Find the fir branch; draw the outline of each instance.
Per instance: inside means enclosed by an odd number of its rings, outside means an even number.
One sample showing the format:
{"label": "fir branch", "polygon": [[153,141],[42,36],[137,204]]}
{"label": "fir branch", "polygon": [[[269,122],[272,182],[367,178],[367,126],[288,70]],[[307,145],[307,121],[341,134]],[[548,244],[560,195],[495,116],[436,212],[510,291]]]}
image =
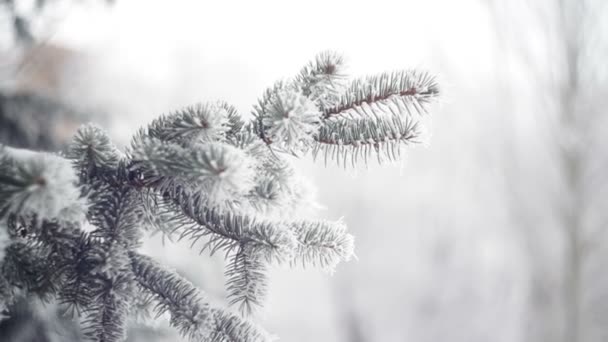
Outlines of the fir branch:
{"label": "fir branch", "polygon": [[293,263],[301,263],[302,266],[319,266],[331,271],[340,262],[350,260],[354,254],[354,239],[352,235],[348,234],[345,224],[341,221],[334,222],[324,221],[301,221],[292,223],[291,228],[295,234],[298,242],[297,252]]}
{"label": "fir branch", "polygon": [[[350,156],[352,164],[375,153],[379,159],[397,159],[401,146],[415,142],[420,134],[417,113],[425,112],[427,104],[439,94],[435,79],[425,73],[401,72],[357,80],[344,90],[343,58],[337,54],[327,52],[319,55],[292,80],[278,83],[266,91],[254,109],[254,120],[246,125],[235,108],[223,102],[196,105],[161,117],[139,131],[126,155],[116,149],[105,132],[96,126],[86,125],[79,130],[65,153],[67,160],[58,156],[0,147],[0,222],[1,236],[0,257],[0,307],[13,300],[19,292],[47,299],[53,297],[87,317],[83,324],[86,337],[96,342],[125,340],[126,322],[140,309],[155,301],[157,314],[170,313],[171,324],[192,341],[232,342],[243,341],[271,341],[270,336],[245,319],[210,306],[192,284],[175,273],[164,269],[148,257],[137,254],[143,224],[150,231],[174,232],[195,244],[202,239],[202,250],[223,251],[232,256],[226,271],[229,301],[244,313],[250,313],[263,302],[267,289],[266,271],[270,264],[287,262],[333,269],[339,261],[348,261],[353,256],[353,239],[342,222],[293,220],[289,215],[308,199],[305,183],[279,151],[296,155],[309,149],[345,164]],[[81,229],[87,225],[95,227],[89,233]]]}
{"label": "fir branch", "polygon": [[0,219],[9,214],[27,215],[36,214],[40,220],[57,218],[76,221],[82,220],[86,209],[84,201],[80,196],[80,190],[76,187],[77,178],[69,162],[62,158],[46,153],[37,153],[25,150],[16,149],[0,146]]}
{"label": "fir branch", "polygon": [[173,242],[172,234],[176,229],[177,222],[176,224],[174,221],[176,215],[171,208],[167,208],[165,201],[152,187],[140,192],[142,208],[142,228],[146,230],[152,236],[158,233],[162,233],[163,243],[165,238]]}
{"label": "fir branch", "polygon": [[266,138],[281,147],[292,153],[306,148],[312,140],[312,136],[316,131],[320,122],[321,114],[315,103],[301,93],[294,91],[284,91],[276,94],[276,99],[269,104],[262,119],[262,124],[266,133]]}
{"label": "fir branch", "polygon": [[41,221],[35,216],[23,217],[12,215],[8,219],[9,230],[17,233],[20,240],[24,241],[41,253],[53,268],[52,272],[60,276],[60,269],[67,263],[75,263],[74,256],[74,252],[81,248],[81,244],[88,239],[87,235],[79,229],[78,223],[68,222],[56,220],[52,221],[45,220]]}
{"label": "fir branch", "polygon": [[268,144],[273,144],[279,148],[291,153],[296,153],[306,149],[312,140],[312,137],[316,131],[321,119],[321,113],[315,102],[306,96],[297,88],[293,86],[285,86],[281,83],[277,83],[274,88],[268,90],[255,108],[256,124],[256,130],[259,136]]}
{"label": "fir branch", "polygon": [[215,331],[210,336],[209,342],[271,342],[276,340],[276,337],[269,335],[269,334],[248,321],[236,315],[214,308],[212,310],[212,315],[215,321]]}
{"label": "fir branch", "polygon": [[293,217],[293,214],[302,206],[306,204],[313,204],[314,201],[307,202],[303,200],[309,193],[303,183],[303,178],[287,160],[278,158],[274,156],[261,159],[256,170],[256,176],[254,180],[254,187],[247,197],[250,206],[255,213],[260,213],[269,218],[284,218]]}
{"label": "fir branch", "polygon": [[287,203],[285,199],[287,193],[284,189],[283,185],[278,178],[271,175],[265,177],[261,176],[256,177],[254,189],[248,194],[249,204],[257,211],[266,213]]}
{"label": "fir branch", "polygon": [[168,312],[171,316],[170,323],[179,330],[182,335],[193,341],[253,341],[269,341],[265,338],[266,333],[248,322],[238,317],[210,307],[202,295],[190,282],[176,274],[163,268],[148,257],[132,252],[130,255],[133,271],[140,286],[153,294],[157,302],[156,310],[158,315]]}
{"label": "fir branch", "polygon": [[[116,313],[114,308],[127,307],[132,289],[133,277],[130,270],[130,262],[125,244],[109,235],[99,238],[91,237],[69,223],[60,224],[56,222],[45,221],[40,224],[32,223],[32,229],[27,237],[31,241],[36,241],[48,249],[47,257],[49,270],[53,272],[54,280],[59,279],[64,285],[58,290],[58,298],[62,303],[68,304],[70,311],[85,312],[92,316],[103,315],[102,319],[109,319]],[[92,339],[97,338],[103,341],[108,340],[113,341],[115,337],[124,335],[114,329],[111,323],[102,326],[98,325],[101,318],[97,317],[85,322],[85,330]],[[115,317],[115,322],[121,322],[126,314]],[[119,302],[109,302],[113,298]],[[136,239],[129,243],[137,243]]]}
{"label": "fir branch", "polygon": [[225,212],[207,208],[196,198],[190,199],[184,197],[172,198],[180,206],[183,215],[178,215],[177,220],[185,223],[177,228],[180,232],[180,238],[188,237],[194,244],[202,238],[208,238],[201,250],[209,249],[211,254],[219,250],[224,250],[228,253],[244,246],[251,252],[260,256],[269,262],[282,262],[290,259],[291,253],[295,246],[295,241],[293,236],[290,232],[280,228],[276,223],[268,221],[258,221],[248,215],[240,215],[229,211]]}
{"label": "fir branch", "polygon": [[1,264],[1,273],[7,284],[18,289],[26,294],[32,295],[33,294],[43,299],[49,299],[57,290],[56,285],[53,281],[53,269],[46,258],[44,253],[34,247],[22,242],[15,242],[7,247],[5,253],[6,254]]}
{"label": "fir branch", "polygon": [[30,243],[43,246],[49,253],[49,260],[59,264],[66,261],[73,261],[73,252],[80,248],[81,243],[89,237],[80,230],[78,223],[65,222],[56,220],[52,221],[44,220],[40,222],[36,216],[28,218],[20,218],[19,222],[14,222],[26,231],[22,234]]}
{"label": "fir branch", "polygon": [[125,297],[130,293],[121,293],[115,283],[107,283],[107,291],[96,297],[96,305],[88,311],[88,316],[83,322],[83,334],[86,340],[94,342],[120,342],[126,340],[127,320],[127,316],[129,313],[129,297]]}
{"label": "fir branch", "polygon": [[25,219],[20,218],[9,221],[14,228],[26,232],[19,234],[25,237],[28,244],[43,254],[50,277],[49,281],[56,282],[63,284],[57,290],[57,298],[59,302],[67,305],[68,312],[83,312],[89,309],[99,288],[98,279],[91,274],[93,270],[98,269],[103,260],[99,256],[100,245],[76,226],[70,223],[51,221],[36,222],[36,218]]}
{"label": "fir branch", "polygon": [[346,77],[344,70],[345,65],[345,61],[343,56],[333,51],[325,51],[316,55],[313,61],[304,66],[295,80],[296,82],[300,84],[304,94],[308,96],[313,92],[310,89],[316,86],[320,83],[330,83],[338,81]]}
{"label": "fir branch", "polygon": [[95,267],[89,271],[89,275],[98,280],[98,285],[93,287],[93,296],[97,297],[105,294],[108,284],[114,284],[113,288],[116,290],[121,290],[121,288],[128,288],[131,277],[131,272],[129,272],[130,262],[128,254],[129,250],[114,241],[104,240],[100,240],[95,243],[90,251],[91,255],[95,261]]}
{"label": "fir branch", "polygon": [[331,159],[342,165],[346,166],[348,159],[353,168],[361,158],[366,164],[372,154],[376,154],[379,164],[384,160],[398,160],[401,154],[401,146],[418,143],[421,133],[418,122],[409,116],[404,117],[394,114],[389,118],[364,117],[344,120],[326,120],[320,130],[316,138],[317,143],[312,149],[313,158],[317,158],[320,154],[324,155],[325,164]]}
{"label": "fir branch", "polygon": [[223,101],[219,101],[216,105],[221,109],[225,110],[228,120],[227,125],[228,129],[225,135],[226,139],[230,139],[235,136],[243,130],[245,123],[242,118],[237,109],[232,105],[228,103]]}
{"label": "fir branch", "polygon": [[358,115],[362,116],[369,115],[364,111],[367,109],[376,114],[385,113],[389,107],[401,113],[406,113],[410,115],[414,112],[419,113],[426,113],[426,105],[439,95],[439,89],[434,77],[427,73],[415,71],[399,71],[401,72],[386,73],[353,81],[342,96],[340,102],[333,107],[325,110],[323,118],[328,119],[333,117],[347,115]]}
{"label": "fir branch", "polygon": [[97,228],[92,232],[92,236],[106,239],[117,242],[126,248],[131,249],[138,247],[140,243],[141,235],[139,227],[139,222],[142,215],[142,207],[140,198],[134,189],[126,187],[114,188],[110,186],[106,186],[99,190],[90,209],[89,216],[89,221]]}
{"label": "fir branch", "polygon": [[259,136],[262,141],[269,145],[272,143],[271,138],[267,136],[266,128],[263,121],[268,115],[268,108],[272,106],[272,103],[276,101],[277,97],[280,92],[286,92],[293,89],[293,86],[283,81],[277,81],[273,86],[265,90],[262,96],[254,106],[252,113],[254,120],[251,129],[253,131]]}
{"label": "fir branch", "polygon": [[137,169],[142,175],[144,185],[158,185],[168,178],[174,178],[179,177],[184,173],[190,171],[189,168],[184,169],[188,162],[184,162],[187,153],[185,149],[177,144],[164,142],[156,138],[150,138],[141,134],[136,136],[132,142],[129,153],[133,169]]}
{"label": "fir branch", "polygon": [[87,124],[78,129],[72,141],[68,146],[65,152],[65,157],[73,161],[75,168],[80,171],[81,176],[88,177],[92,177],[107,170],[117,169],[121,157],[120,152],[112,143],[108,135],[104,130],[97,126],[92,124]]}
{"label": "fir branch", "polygon": [[266,142],[261,140],[253,124],[249,123],[248,125],[244,126],[242,130],[230,138],[227,143],[245,152],[250,158],[255,160],[266,159],[271,154],[276,160],[276,156],[273,155]]}
{"label": "fir branch", "polygon": [[245,315],[249,315],[253,313],[257,307],[261,307],[266,296],[267,292],[267,266],[255,253],[251,253],[248,248],[244,247],[234,254],[232,259],[227,266],[225,274],[227,278],[226,285],[228,293],[229,304],[236,306],[241,313]]}
{"label": "fir branch", "polygon": [[67,311],[72,314],[79,313],[86,311],[90,308],[94,298],[94,291],[96,287],[96,280],[90,276],[90,270],[96,269],[100,262],[93,251],[95,247],[93,241],[85,234],[82,232],[78,238],[78,243],[72,248],[70,258],[65,258],[63,262],[59,264],[57,269],[58,273],[63,274],[65,278],[64,284],[59,291],[58,298],[61,303],[67,306]]}
{"label": "fir branch", "polygon": [[152,294],[158,302],[155,309],[158,315],[168,312],[171,314],[171,318],[170,323],[179,330],[182,335],[194,340],[198,337],[204,337],[213,325],[209,305],[201,294],[192,284],[175,273],[165,269],[148,257],[130,251],[129,255],[131,262],[131,266],[136,280],[140,286]]}
{"label": "fir branch", "polygon": [[153,139],[144,139],[134,143],[132,154],[133,163],[142,173],[147,184],[161,185],[166,188],[171,188],[177,186],[188,189],[198,188],[197,193],[204,195],[207,200],[207,205],[220,206],[228,204],[243,197],[252,188],[253,171],[251,167],[251,161],[244,152],[228,144],[222,143],[211,143],[184,148],[177,145]]}
{"label": "fir branch", "polygon": [[300,71],[299,75],[295,78],[295,82],[299,87],[304,95],[315,101],[322,110],[335,106],[340,99],[340,96],[344,89],[346,79],[344,58],[340,55],[331,51],[326,51],[319,54],[308,64]]}
{"label": "fir branch", "polygon": [[[132,272],[130,259],[127,247],[112,234],[108,236],[92,241],[96,242],[89,251],[91,259],[95,261],[94,268],[87,270],[80,270],[87,273],[88,290],[93,299],[92,304],[85,308],[88,316],[83,323],[83,329],[86,337],[93,341],[106,341],[110,342],[123,341],[126,337],[126,323],[132,298],[136,284],[135,276]],[[114,217],[114,227],[120,227],[119,221],[123,216],[109,214],[108,217]]]}
{"label": "fir branch", "polygon": [[198,104],[190,106],[171,114],[162,116],[152,122],[147,129],[147,136],[170,142],[176,142],[185,145],[196,142],[210,142],[223,140],[227,133],[237,129],[239,123],[236,118],[238,115],[235,109],[225,103],[221,102],[217,104]]}
{"label": "fir branch", "polygon": [[234,146],[243,150],[255,162],[254,169],[253,187],[241,202],[235,203],[237,208],[243,213],[256,214],[261,214],[266,217],[271,218],[289,217],[300,206],[315,202],[303,200],[310,194],[303,185],[302,177],[288,160],[276,154],[262,141],[253,132],[245,131],[237,135],[233,142]]}

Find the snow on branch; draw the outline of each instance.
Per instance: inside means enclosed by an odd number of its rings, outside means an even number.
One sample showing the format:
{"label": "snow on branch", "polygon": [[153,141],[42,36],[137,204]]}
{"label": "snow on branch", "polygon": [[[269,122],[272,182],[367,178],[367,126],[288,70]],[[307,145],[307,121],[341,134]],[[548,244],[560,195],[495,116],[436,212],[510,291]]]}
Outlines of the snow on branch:
{"label": "snow on branch", "polygon": [[300,85],[304,95],[309,97],[316,102],[320,109],[323,110],[335,105],[339,100],[341,94],[344,90],[347,77],[345,70],[345,62],[343,56],[335,52],[330,51],[326,51],[315,56],[314,60],[305,66],[296,77],[295,82]]}
{"label": "snow on branch", "polygon": [[221,206],[243,197],[253,186],[253,175],[252,162],[243,151],[228,144],[218,142],[203,144],[197,144],[185,147],[151,138],[143,138],[133,144],[132,159],[148,183],[161,183],[169,187],[181,185],[187,189],[197,189],[193,191],[204,194],[210,206]]}
{"label": "snow on branch", "polygon": [[112,143],[107,133],[101,128],[92,124],[87,124],[80,128],[76,133],[72,141],[68,146],[64,154],[66,158],[70,159],[74,164],[75,168],[85,175],[90,177],[97,173],[101,169],[112,169],[117,167],[121,157],[119,151]]}
{"label": "snow on branch", "polygon": [[246,248],[240,248],[238,252],[234,254],[227,267],[225,274],[227,278],[226,286],[228,292],[229,304],[237,307],[239,311],[245,315],[250,315],[258,308],[262,306],[267,294],[267,269],[268,265],[257,255]]}
{"label": "snow on branch", "polygon": [[266,139],[284,148],[288,151],[293,153],[306,148],[312,140],[313,133],[317,130],[321,117],[321,113],[313,101],[301,93],[291,90],[286,90],[274,94],[273,100],[268,103],[264,110],[264,115],[261,119],[261,124],[264,128]]}
{"label": "snow on branch", "polygon": [[135,253],[130,254],[133,271],[140,286],[151,292],[153,300],[157,301],[156,310],[158,315],[167,312],[171,315],[170,323],[179,330],[182,335],[193,341],[207,340],[212,341],[270,341],[268,334],[244,319],[221,311],[210,306],[197,288],[185,279],[155,263],[151,258]]}
{"label": "snow on branch", "polygon": [[[313,202],[308,184],[291,163],[291,157],[309,152],[344,165],[365,162],[374,155],[381,161],[399,159],[402,147],[418,141],[422,124],[420,117],[439,93],[435,79],[427,73],[415,71],[398,72],[359,79],[348,84],[343,58],[334,52],[322,52],[292,79],[278,82],[266,91],[253,109],[254,119],[246,122],[234,107],[224,102],[193,105],[160,117],[136,132],[129,148],[123,151],[118,149],[104,130],[94,125],[81,126],[62,155],[36,152],[0,146],[0,307],[4,308],[22,295],[57,301],[80,319],[84,337],[93,342],[125,341],[129,318],[138,315],[138,311],[155,302],[157,315],[168,314],[172,326],[191,341],[236,342],[245,341],[258,342],[274,339],[249,319],[263,303],[268,293],[268,270],[276,264],[311,266],[333,271],[337,264],[351,259],[354,254],[354,239],[343,222],[308,220],[300,218],[305,205]],[[186,279],[138,252],[145,232],[159,232],[191,241],[191,248],[225,253],[227,303],[239,309],[240,315],[209,304],[198,289]]]}
{"label": "snow on branch", "polygon": [[418,142],[421,132],[417,121],[408,116],[391,115],[391,117],[380,119],[373,116],[355,118],[347,121],[343,120],[327,120],[321,128],[316,138],[316,143],[312,150],[313,158],[322,155],[326,164],[333,159],[338,164],[355,166],[359,160],[363,160],[366,165],[371,156],[375,155],[380,163],[384,160],[399,160],[402,146]]}
{"label": "snow on branch", "polygon": [[147,134],[151,137],[166,141],[178,142],[184,144],[195,142],[209,142],[222,140],[229,131],[238,127],[239,121],[234,119],[239,117],[233,108],[222,103],[218,104],[199,104],[187,107],[174,113],[162,116],[152,122],[148,127]]}
{"label": "snow on branch", "polygon": [[439,94],[439,89],[434,77],[427,73],[415,71],[401,71],[390,73],[385,73],[375,76],[354,80],[341,97],[340,102],[333,107],[325,110],[324,117],[329,118],[339,115],[350,115],[357,114],[365,117],[371,112],[377,115],[391,110],[409,114],[416,113],[426,113],[426,105]]}
{"label": "snow on branch", "polygon": [[209,305],[196,288],[188,281],[180,277],[174,272],[168,271],[148,257],[133,252],[129,255],[131,262],[131,266],[138,284],[150,292],[152,296],[158,303],[155,307],[159,315],[168,311],[171,315],[171,324],[177,328],[183,335],[195,341],[198,336],[204,336],[206,332],[212,328],[213,323]]}
{"label": "snow on branch", "polygon": [[303,68],[301,72],[292,80],[278,82],[272,87],[267,89],[254,108],[255,119],[250,127],[265,143],[276,150],[298,155],[311,149],[315,155],[322,151],[326,157],[345,165],[347,157],[354,166],[359,159],[366,161],[370,154],[377,153],[379,161],[397,159],[400,147],[416,141],[419,134],[419,117],[414,115],[427,113],[429,104],[439,96],[439,88],[434,76],[420,71],[400,71],[355,79],[347,86],[343,58],[336,53],[324,52]]}
{"label": "snow on branch", "polygon": [[65,220],[81,220],[85,210],[85,203],[77,186],[78,180],[70,162],[57,156],[46,153],[38,153],[25,150],[0,146],[0,220],[10,214],[26,215],[35,213],[40,219],[50,219],[59,218]]}
{"label": "snow on branch", "polygon": [[181,238],[187,238],[195,243],[204,238],[206,239],[201,250],[209,249],[212,254],[219,250],[223,250],[227,253],[233,252],[240,248],[246,248],[249,252],[259,255],[268,262],[275,262],[279,263],[290,259],[291,253],[295,245],[294,237],[288,231],[269,221],[257,220],[247,215],[226,211],[220,211],[207,208],[195,199],[187,199],[183,197],[171,198],[180,208],[182,213],[178,212],[174,218],[175,222],[183,222],[181,226],[176,224],[175,230],[179,232]]}
{"label": "snow on branch", "polygon": [[293,262],[302,264],[304,266],[319,266],[325,269],[332,271],[339,262],[348,261],[354,256],[354,239],[352,235],[348,234],[345,224],[341,221],[334,222],[326,221],[304,221],[292,223],[292,229],[297,238],[298,244],[297,251]]}

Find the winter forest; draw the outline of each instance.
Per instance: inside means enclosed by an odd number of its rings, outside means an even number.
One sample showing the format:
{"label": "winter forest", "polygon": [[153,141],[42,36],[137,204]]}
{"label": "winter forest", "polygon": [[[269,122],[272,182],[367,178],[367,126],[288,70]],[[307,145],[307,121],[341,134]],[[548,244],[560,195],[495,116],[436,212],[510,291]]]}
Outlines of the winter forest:
{"label": "winter forest", "polygon": [[110,0],[0,0],[0,342],[171,342],[175,341],[480,342],[608,342],[608,111],[608,2],[601,0],[278,1]]}

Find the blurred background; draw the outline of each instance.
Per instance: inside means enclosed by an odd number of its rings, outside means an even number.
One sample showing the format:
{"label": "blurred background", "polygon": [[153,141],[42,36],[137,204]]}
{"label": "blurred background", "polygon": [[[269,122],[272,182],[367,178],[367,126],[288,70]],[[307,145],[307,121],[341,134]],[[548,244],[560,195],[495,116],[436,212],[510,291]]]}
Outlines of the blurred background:
{"label": "blurred background", "polygon": [[[343,218],[356,238],[357,260],[339,266],[333,276],[316,270],[274,269],[266,310],[254,320],[285,341],[328,341],[577,342],[608,341],[608,186],[608,2],[601,0],[513,0],[341,1],[333,0],[283,1],[87,0],[0,0],[0,139],[4,144],[58,151],[82,121],[96,121],[109,130],[118,144],[127,144],[131,134],[156,116],[194,103],[223,99],[237,106],[245,116],[268,85],[294,74],[317,53],[330,48],[346,55],[353,76],[417,67],[438,75],[443,95],[428,121],[429,142],[408,150],[406,158],[397,165],[373,165],[345,171],[306,156],[297,164],[317,188],[317,200],[323,206],[313,214],[327,219]],[[143,248],[194,281],[217,303],[224,302],[223,260],[188,251],[185,245],[155,236]],[[128,341],[180,341],[162,321],[154,326],[134,324]],[[28,313],[53,332],[49,308]],[[15,329],[12,325],[2,322],[0,329]]]}

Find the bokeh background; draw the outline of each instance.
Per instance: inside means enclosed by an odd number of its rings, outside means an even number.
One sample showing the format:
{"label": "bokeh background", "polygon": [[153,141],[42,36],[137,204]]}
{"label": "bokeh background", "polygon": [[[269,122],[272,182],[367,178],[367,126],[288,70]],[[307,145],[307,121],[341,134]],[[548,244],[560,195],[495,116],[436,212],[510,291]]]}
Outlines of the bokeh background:
{"label": "bokeh background", "polygon": [[[608,2],[601,0],[498,0],[356,1],[352,0],[264,1],[127,0],[103,1],[46,0],[42,1],[1,0],[0,5],[0,134],[4,143],[58,150],[81,122],[96,121],[109,130],[118,144],[127,144],[132,133],[154,117],[191,104],[222,99],[234,104],[245,116],[268,85],[293,75],[318,52],[330,49],[345,54],[352,76],[409,68],[425,69],[438,76],[443,95],[427,120],[428,140],[409,150],[401,163],[344,170],[306,156],[297,164],[316,187],[319,206],[311,215],[331,219],[343,218],[356,238],[357,260],[339,266],[333,275],[314,270],[274,268],[266,310],[254,319],[284,341],[332,341],[573,342],[608,341],[608,235]],[[224,302],[223,261],[154,235],[144,248],[197,283],[215,302]],[[133,328],[129,341],[179,341],[161,321],[157,326]]]}

